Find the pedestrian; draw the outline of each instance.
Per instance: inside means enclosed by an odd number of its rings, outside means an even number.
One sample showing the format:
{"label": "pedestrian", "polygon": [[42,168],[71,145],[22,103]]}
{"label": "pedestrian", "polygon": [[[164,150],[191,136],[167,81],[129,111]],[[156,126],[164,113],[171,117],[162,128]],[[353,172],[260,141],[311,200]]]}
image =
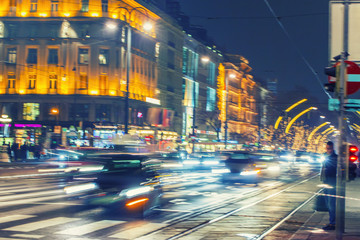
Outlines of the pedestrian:
{"label": "pedestrian", "polygon": [[28,149],[26,141],[24,144],[20,146],[20,156],[22,161],[25,162],[27,158],[27,153]]}
{"label": "pedestrian", "polygon": [[14,141],[11,147],[12,152],[13,152],[14,159],[15,163],[18,159],[19,154],[19,150],[18,147],[19,149],[19,144],[15,142]]}
{"label": "pedestrian", "polygon": [[327,186],[324,191],[325,196],[325,201],[328,209],[329,215],[329,224],[323,227],[323,230],[335,230],[336,198],[337,165],[337,161],[338,157],[334,150],[334,146],[333,142],[329,141],[326,145],[326,151],[327,155],[325,160],[323,163],[321,173],[321,179],[326,186]]}
{"label": "pedestrian", "polygon": [[7,151],[10,161],[12,160],[12,152],[11,147],[9,142],[7,145]]}

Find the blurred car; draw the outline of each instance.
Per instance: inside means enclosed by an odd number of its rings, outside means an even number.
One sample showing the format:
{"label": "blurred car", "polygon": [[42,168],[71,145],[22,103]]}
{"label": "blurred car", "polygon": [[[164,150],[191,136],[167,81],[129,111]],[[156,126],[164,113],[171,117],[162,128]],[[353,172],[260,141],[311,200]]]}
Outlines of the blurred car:
{"label": "blurred car", "polygon": [[312,157],[311,154],[305,151],[296,151],[295,157],[295,161],[299,163],[309,163],[309,161],[312,161]]}
{"label": "blurred car", "polygon": [[160,165],[158,160],[153,159],[145,154],[136,154],[111,153],[107,154],[99,154],[87,157],[87,160],[97,162],[103,163],[104,167],[103,171],[94,174],[90,174],[85,176],[81,176],[82,181],[89,179],[89,181],[76,184],[76,177],[74,183],[64,188],[64,190],[69,196],[81,199],[86,205],[95,206],[100,206],[120,213],[126,215],[141,217],[147,216],[156,207],[160,205],[162,190],[158,170]]}
{"label": "blurred car", "polygon": [[261,179],[267,177],[276,178],[280,176],[280,165],[276,155],[268,153],[254,153],[243,151],[236,151],[232,152],[226,152],[227,158],[224,162],[226,167],[230,172],[222,174],[222,182],[240,182],[253,183],[257,184]]}
{"label": "blurred car", "polygon": [[212,166],[216,166],[219,165],[219,155],[215,152],[196,152],[191,154],[190,154],[189,158],[183,161],[183,164],[186,165],[194,165],[207,168]]}

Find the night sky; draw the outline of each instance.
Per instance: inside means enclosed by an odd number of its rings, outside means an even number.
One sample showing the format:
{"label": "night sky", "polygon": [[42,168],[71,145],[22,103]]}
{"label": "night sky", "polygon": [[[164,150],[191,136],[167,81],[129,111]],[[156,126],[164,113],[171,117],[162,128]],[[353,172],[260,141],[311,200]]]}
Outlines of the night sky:
{"label": "night sky", "polygon": [[[297,84],[309,90],[310,94],[317,97],[319,102],[326,103],[328,98],[323,91],[319,82],[302,60],[292,43],[286,36],[274,18],[263,0],[181,0],[182,10],[186,15],[190,16],[192,25],[200,25],[208,30],[208,34],[218,45],[229,53],[241,54],[248,59],[253,70],[252,74],[259,79],[277,78],[279,82],[278,88],[281,93],[294,89]],[[328,65],[328,12],[329,5],[328,0],[268,0],[275,12],[282,22],[297,46],[318,74],[322,82],[326,83],[327,79],[323,73],[324,67]]]}

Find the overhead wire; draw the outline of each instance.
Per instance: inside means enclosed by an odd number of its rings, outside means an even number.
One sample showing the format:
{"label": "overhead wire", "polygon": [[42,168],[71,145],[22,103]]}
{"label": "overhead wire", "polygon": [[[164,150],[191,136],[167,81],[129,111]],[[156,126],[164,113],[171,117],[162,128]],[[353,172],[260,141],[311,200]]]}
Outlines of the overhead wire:
{"label": "overhead wire", "polygon": [[275,19],[284,33],[287,37],[295,49],[298,54],[305,64],[314,75],[321,87],[324,92],[328,97],[329,99],[332,98],[330,94],[326,91],[317,73],[310,63],[304,55],[288,32],[283,24],[280,20],[280,18],[275,12],[268,1],[269,0],[264,0],[264,2]]}

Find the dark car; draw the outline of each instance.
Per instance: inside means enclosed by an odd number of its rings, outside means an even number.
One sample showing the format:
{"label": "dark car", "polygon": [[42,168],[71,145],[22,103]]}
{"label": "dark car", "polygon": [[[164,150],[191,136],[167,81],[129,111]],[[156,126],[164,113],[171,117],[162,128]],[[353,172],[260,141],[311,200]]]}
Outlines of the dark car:
{"label": "dark car", "polygon": [[76,177],[73,184],[64,189],[67,194],[78,197],[87,205],[104,207],[112,211],[119,212],[126,215],[137,216],[147,216],[154,208],[160,204],[162,192],[158,170],[160,165],[158,161],[144,154],[108,153],[110,154],[99,154],[91,156],[87,156],[87,161],[92,161],[104,164],[104,169],[100,172],[92,174],[81,176],[81,179],[92,179],[92,181],[84,182],[80,184],[76,184]]}
{"label": "dark car", "polygon": [[229,171],[229,173],[225,173],[222,178],[224,182],[231,181],[248,182],[253,183],[257,183],[263,178],[276,178],[280,176],[280,165],[277,157],[275,154],[261,153],[255,153],[244,151],[236,151],[232,152],[226,152],[227,157],[224,161],[226,167]]}

